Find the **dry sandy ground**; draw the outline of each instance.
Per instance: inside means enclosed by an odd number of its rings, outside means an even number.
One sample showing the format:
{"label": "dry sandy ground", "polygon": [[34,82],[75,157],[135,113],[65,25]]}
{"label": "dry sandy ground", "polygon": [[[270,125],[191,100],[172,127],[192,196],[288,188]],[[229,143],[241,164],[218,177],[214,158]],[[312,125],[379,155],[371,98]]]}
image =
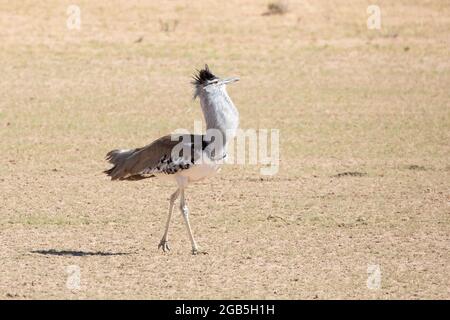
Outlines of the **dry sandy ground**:
{"label": "dry sandy ground", "polygon": [[[0,299],[68,298],[73,299],[98,298],[249,298],[314,299],[343,298],[395,299],[450,298],[449,258],[450,232],[450,90],[450,4],[445,1],[378,1],[382,15],[382,30],[369,30],[366,25],[368,1],[290,1],[290,11],[285,15],[264,15],[268,1],[0,1]],[[241,128],[280,128],[281,168],[276,176],[261,176],[257,165],[226,166],[217,177],[190,187],[187,192],[194,232],[207,255],[191,256],[187,233],[179,213],[175,214],[171,237],[172,252],[163,254],[157,250],[167,213],[167,200],[175,186],[162,180],[112,183],[100,172],[107,167],[102,157],[112,148],[143,145],[177,128],[193,129],[193,121],[203,119],[197,102],[191,100],[190,74],[206,62],[220,75],[242,77],[229,91],[241,113]],[[81,8],[81,30],[68,30],[66,8],[74,2]],[[369,265],[377,265],[381,273],[380,289],[367,287]],[[70,265],[78,266],[81,278],[80,288],[73,287]],[[338,175],[345,172],[358,172],[362,175]]]}

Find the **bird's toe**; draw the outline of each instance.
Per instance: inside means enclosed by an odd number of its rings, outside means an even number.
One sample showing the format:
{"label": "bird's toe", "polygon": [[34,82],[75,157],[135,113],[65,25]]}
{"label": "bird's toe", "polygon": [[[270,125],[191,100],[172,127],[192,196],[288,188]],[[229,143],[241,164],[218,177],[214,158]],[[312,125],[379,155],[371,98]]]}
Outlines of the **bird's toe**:
{"label": "bird's toe", "polygon": [[192,251],[192,255],[198,255],[203,254],[201,255],[206,255],[209,253],[203,250],[201,250],[197,248],[193,248]]}
{"label": "bird's toe", "polygon": [[162,252],[166,252],[170,251],[170,247],[168,241],[167,241],[163,239],[163,241],[162,239],[158,246],[158,249],[162,249],[164,251]]}

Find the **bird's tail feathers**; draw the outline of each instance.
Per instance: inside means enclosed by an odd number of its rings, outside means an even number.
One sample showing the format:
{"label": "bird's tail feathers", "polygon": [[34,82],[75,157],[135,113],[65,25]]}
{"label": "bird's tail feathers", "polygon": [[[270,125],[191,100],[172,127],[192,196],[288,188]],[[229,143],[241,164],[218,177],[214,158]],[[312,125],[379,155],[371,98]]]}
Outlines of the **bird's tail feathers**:
{"label": "bird's tail feathers", "polygon": [[124,160],[122,159],[125,159],[135,152],[137,150],[135,149],[115,149],[117,150],[113,150],[107,153],[106,158],[107,161],[113,164],[118,164],[116,163]]}
{"label": "bird's tail feathers", "polygon": [[117,170],[121,168],[127,158],[131,156],[134,153],[140,149],[117,149],[111,151],[107,153],[106,158],[106,160],[112,164],[113,164],[113,167],[109,169],[104,171],[104,173],[111,177],[113,179],[117,179],[116,174]]}

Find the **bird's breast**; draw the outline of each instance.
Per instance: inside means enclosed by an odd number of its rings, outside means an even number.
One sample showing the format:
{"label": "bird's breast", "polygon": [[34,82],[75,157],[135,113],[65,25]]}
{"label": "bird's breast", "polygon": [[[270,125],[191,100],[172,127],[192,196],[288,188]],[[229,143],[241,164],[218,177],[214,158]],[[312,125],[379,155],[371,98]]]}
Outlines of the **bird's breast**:
{"label": "bird's breast", "polygon": [[188,178],[189,181],[197,181],[211,176],[217,173],[220,169],[221,163],[217,162],[206,157],[201,161],[196,163],[187,169],[179,172],[180,175]]}

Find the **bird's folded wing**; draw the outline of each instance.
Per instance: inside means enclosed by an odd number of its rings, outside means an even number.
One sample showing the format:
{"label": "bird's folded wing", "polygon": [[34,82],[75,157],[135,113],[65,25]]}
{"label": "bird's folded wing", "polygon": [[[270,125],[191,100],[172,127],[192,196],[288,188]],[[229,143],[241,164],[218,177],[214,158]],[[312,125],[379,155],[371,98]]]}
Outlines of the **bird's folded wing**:
{"label": "bird's folded wing", "polygon": [[[181,135],[178,140],[172,140],[172,135],[166,135],[156,140],[150,144],[133,152],[122,164],[121,168],[117,168],[117,176],[122,177],[127,177],[135,175],[156,173],[161,172],[168,173],[172,173],[179,170],[189,168],[188,163],[193,164],[200,153],[198,152],[205,148],[205,144],[202,136],[188,135]],[[192,152],[188,157],[182,157],[178,155],[174,156],[171,151],[181,142],[183,143],[180,147],[185,147]],[[201,142],[198,146],[194,143],[195,139],[200,139]],[[174,170],[174,166],[176,166],[177,170]]]}

